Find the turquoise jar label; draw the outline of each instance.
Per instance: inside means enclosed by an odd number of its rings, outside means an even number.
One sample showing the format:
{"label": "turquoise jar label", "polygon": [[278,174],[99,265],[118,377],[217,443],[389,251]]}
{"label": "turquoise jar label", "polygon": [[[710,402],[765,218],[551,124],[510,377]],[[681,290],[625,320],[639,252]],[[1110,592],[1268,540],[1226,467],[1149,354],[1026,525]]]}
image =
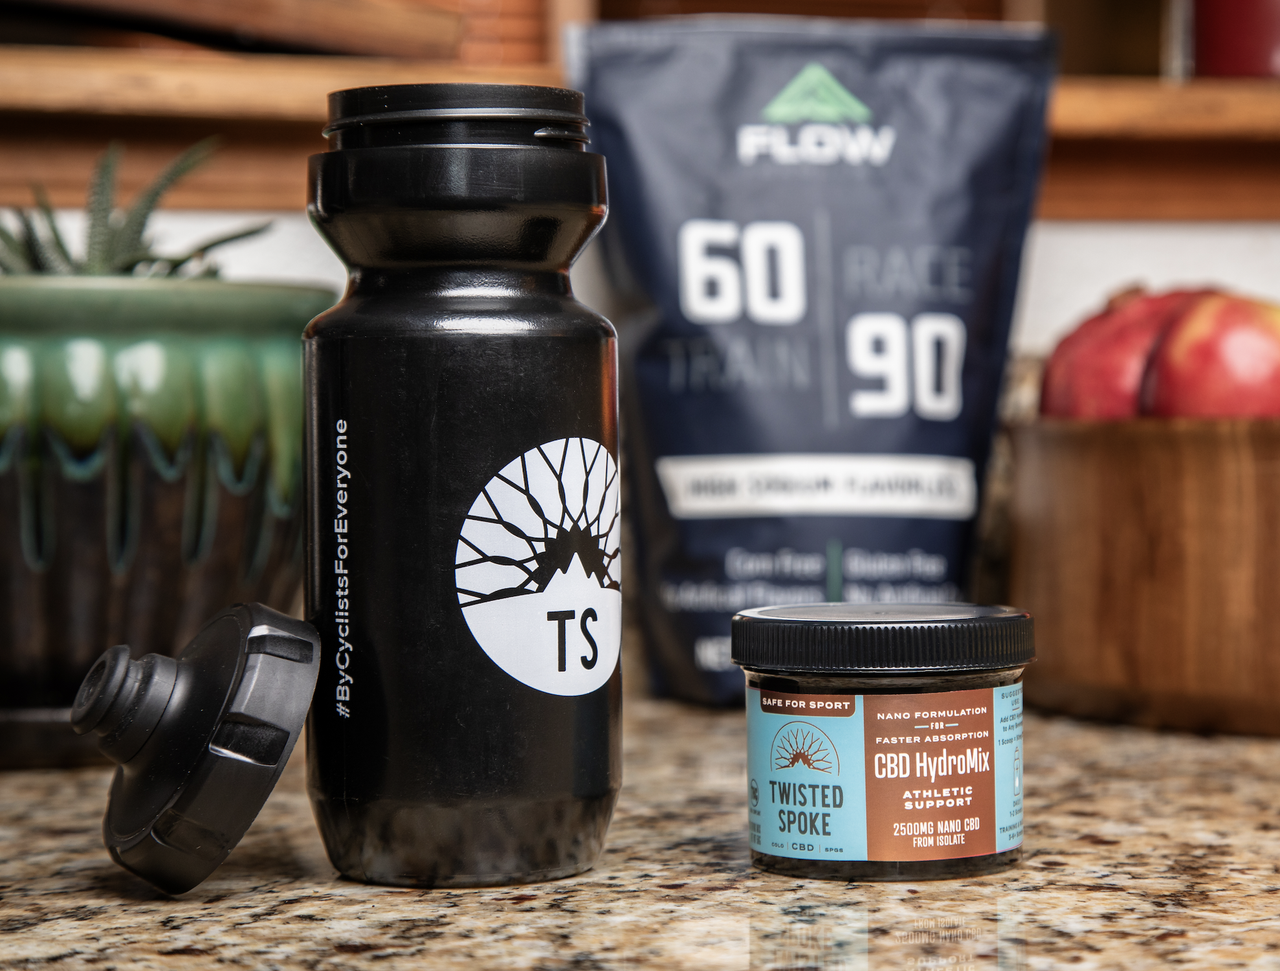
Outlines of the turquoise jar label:
{"label": "turquoise jar label", "polygon": [[779,692],[751,686],[747,699],[750,844],[754,850],[774,856],[831,861],[916,861],[982,856],[1011,850],[1022,843],[1022,684],[922,694],[818,694]]}

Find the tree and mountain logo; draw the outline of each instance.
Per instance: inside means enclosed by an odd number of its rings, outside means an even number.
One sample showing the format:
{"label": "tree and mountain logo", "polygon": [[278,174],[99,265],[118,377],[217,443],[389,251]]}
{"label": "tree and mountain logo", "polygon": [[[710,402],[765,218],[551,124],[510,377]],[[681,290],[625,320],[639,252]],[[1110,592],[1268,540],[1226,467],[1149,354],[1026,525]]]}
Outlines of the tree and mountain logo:
{"label": "tree and mountain logo", "polygon": [[740,164],[753,165],[762,159],[785,165],[831,165],[838,164],[884,166],[891,156],[897,134],[891,126],[873,126],[873,111],[851,92],[822,64],[811,62],[801,69],[763,109],[760,115],[767,124],[747,124],[739,127],[737,133],[737,153]]}
{"label": "tree and mountain logo", "polygon": [[800,721],[792,721],[782,726],[775,734],[771,747],[771,767],[775,772],[799,767],[821,773],[840,775],[838,754],[835,745],[826,733],[811,723]]}
{"label": "tree and mountain logo", "polygon": [[455,581],[458,600],[471,633],[488,656],[509,675],[538,690],[561,696],[583,695],[607,682],[618,662],[621,634],[619,485],[617,465],[604,445],[584,437],[547,442],[522,454],[493,476],[475,499],[464,522],[455,551]]}

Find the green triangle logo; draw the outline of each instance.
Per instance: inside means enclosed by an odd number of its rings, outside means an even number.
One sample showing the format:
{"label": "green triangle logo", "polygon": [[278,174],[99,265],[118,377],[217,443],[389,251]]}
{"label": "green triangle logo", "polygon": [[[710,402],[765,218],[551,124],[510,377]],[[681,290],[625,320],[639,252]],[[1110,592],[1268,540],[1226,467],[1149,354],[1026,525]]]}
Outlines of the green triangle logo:
{"label": "green triangle logo", "polygon": [[872,112],[865,104],[843,87],[827,68],[815,62],[807,65],[764,107],[762,114],[764,120],[777,124],[791,124],[805,122],[837,123],[843,121],[866,123],[872,119]]}

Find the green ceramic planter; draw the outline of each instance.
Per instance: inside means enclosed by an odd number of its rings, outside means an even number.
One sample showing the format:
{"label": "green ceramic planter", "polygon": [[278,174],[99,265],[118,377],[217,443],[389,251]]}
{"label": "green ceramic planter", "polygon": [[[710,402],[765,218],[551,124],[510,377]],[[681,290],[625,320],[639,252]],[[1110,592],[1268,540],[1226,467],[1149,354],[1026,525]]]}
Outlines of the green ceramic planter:
{"label": "green ceramic planter", "polygon": [[171,653],[183,645],[210,615],[232,602],[254,600],[288,611],[299,591],[302,537],[302,438],[301,332],[310,319],[333,304],[334,293],[321,289],[205,281],[97,277],[0,277],[0,765],[72,762],[80,751],[64,717],[84,674],[106,647],[127,642],[135,652]]}

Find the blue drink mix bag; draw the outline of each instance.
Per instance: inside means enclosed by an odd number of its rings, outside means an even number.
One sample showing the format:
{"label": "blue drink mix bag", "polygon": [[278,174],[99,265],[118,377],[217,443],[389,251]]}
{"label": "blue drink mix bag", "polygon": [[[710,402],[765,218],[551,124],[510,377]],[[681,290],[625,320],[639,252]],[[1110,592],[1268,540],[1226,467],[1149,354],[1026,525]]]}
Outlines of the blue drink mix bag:
{"label": "blue drink mix bag", "polygon": [[745,607],[827,600],[897,603],[959,599],[1003,370],[1022,248],[1044,146],[1044,113],[1052,75],[1052,41],[1040,32],[757,17],[606,23],[578,30],[569,37],[570,74],[585,94],[594,150],[606,155],[612,213],[607,260],[624,268],[616,284],[642,294],[646,306],[622,323],[623,419],[644,633],[658,691],[693,700],[727,704],[743,695],[743,678],[729,660],[730,616]]}

